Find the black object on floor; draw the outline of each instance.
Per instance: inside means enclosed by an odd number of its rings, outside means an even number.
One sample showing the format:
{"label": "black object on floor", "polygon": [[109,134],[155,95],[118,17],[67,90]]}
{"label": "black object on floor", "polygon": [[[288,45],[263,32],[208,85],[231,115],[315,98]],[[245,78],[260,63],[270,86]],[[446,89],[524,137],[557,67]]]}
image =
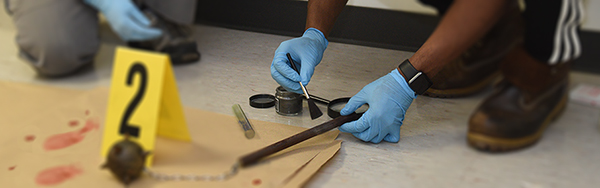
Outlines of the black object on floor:
{"label": "black object on floor", "polygon": [[275,96],[268,94],[256,94],[258,95],[254,95],[249,98],[249,105],[255,108],[269,108],[274,106],[276,102]]}
{"label": "black object on floor", "polygon": [[160,52],[168,54],[173,65],[188,64],[198,62],[201,56],[197,48],[197,44],[195,39],[193,36],[193,31],[191,26],[171,22],[148,9],[142,8],[145,15],[151,22],[152,27],[160,29],[163,33],[161,36],[155,39],[144,41],[137,41],[127,42],[130,47]]}

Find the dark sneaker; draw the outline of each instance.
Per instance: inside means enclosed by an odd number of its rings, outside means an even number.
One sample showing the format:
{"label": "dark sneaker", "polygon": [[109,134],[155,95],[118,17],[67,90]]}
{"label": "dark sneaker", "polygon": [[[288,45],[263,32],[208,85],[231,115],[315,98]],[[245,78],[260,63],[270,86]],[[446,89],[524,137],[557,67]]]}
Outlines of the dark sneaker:
{"label": "dark sneaker", "polygon": [[130,42],[127,44],[131,47],[160,52],[169,54],[172,64],[176,65],[179,64],[187,64],[197,62],[200,58],[200,54],[197,49],[197,44],[195,40],[192,36],[192,27],[170,22],[168,21],[157,14],[153,13],[147,9],[142,11],[148,17],[151,22],[153,27],[159,28],[163,31],[163,35],[156,39],[147,41],[135,42]]}

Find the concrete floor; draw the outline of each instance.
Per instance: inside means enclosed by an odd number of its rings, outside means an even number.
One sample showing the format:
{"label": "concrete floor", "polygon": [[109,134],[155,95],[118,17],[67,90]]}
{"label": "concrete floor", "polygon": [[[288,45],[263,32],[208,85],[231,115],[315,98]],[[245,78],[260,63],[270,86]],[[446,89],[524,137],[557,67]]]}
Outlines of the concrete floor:
{"label": "concrete floor", "polygon": [[[600,154],[599,109],[570,102],[563,116],[551,125],[540,142],[528,149],[504,154],[490,154],[476,151],[467,146],[465,140],[468,119],[472,111],[492,90],[488,90],[470,98],[456,99],[439,99],[419,96],[409,109],[401,131],[401,141],[397,143],[370,144],[361,141],[348,134],[341,134],[339,138],[344,141],[341,150],[307,183],[307,187],[521,187],[527,188],[548,187],[596,187],[600,182]],[[202,58],[199,63],[174,68],[183,104],[192,107],[231,115],[231,104],[240,103],[249,118],[305,127],[310,127],[329,120],[326,116],[311,121],[305,105],[303,116],[287,117],[276,114],[274,109],[253,109],[248,104],[248,97],[260,93],[274,93],[277,83],[271,78],[269,68],[276,47],[289,37],[249,32],[206,26],[197,26],[196,34]],[[330,43],[322,62],[318,67],[308,87],[312,94],[329,99],[353,95],[365,85],[389,72],[403,59],[410,57],[413,53],[407,52],[335,43]],[[87,89],[99,86],[108,86],[111,73],[114,46],[123,44],[105,26],[102,33],[103,42],[92,71],[65,79],[49,80],[37,77],[32,69],[17,57],[17,49],[14,43],[15,30],[7,16],[0,12],[0,38],[3,42],[0,46],[0,79],[62,87]],[[595,75],[573,72],[571,76],[572,87],[582,83],[600,85],[600,75]]]}

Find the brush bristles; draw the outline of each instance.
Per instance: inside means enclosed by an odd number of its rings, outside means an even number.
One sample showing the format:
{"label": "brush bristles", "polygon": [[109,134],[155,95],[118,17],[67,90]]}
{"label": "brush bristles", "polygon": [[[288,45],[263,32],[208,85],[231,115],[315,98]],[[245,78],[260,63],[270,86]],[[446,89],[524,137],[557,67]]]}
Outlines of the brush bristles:
{"label": "brush bristles", "polygon": [[309,100],[308,98],[308,103],[310,115],[313,120],[319,117],[323,114],[316,104],[315,103],[311,97]]}

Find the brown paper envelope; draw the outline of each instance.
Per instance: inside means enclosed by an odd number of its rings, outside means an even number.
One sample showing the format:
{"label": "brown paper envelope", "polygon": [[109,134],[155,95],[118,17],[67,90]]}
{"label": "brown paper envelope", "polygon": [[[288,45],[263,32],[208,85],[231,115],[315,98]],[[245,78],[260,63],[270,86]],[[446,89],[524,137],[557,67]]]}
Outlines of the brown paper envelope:
{"label": "brown paper envelope", "polygon": [[341,140],[336,140],[327,148],[322,151],[310,161],[303,168],[299,169],[299,171],[294,177],[289,179],[288,183],[283,187],[289,188],[298,187],[302,187],[310,178],[316,174],[318,170],[326,164],[326,162],[330,160],[339,150],[341,146]]}
{"label": "brown paper envelope", "polygon": [[[104,161],[99,155],[100,141],[106,107],[108,89],[102,88],[86,91],[67,90],[12,83],[0,82],[0,90],[4,96],[9,96],[12,100],[2,99],[2,103],[9,103],[20,106],[16,108],[0,105],[0,112],[28,118],[5,118],[4,114],[0,114],[3,123],[11,122],[11,126],[5,126],[5,138],[0,146],[4,147],[0,152],[1,163],[6,170],[0,170],[0,183],[12,187],[32,187],[41,186],[37,180],[47,170],[63,170],[66,174],[74,173],[73,177],[52,186],[59,187],[121,187],[108,171],[98,168]],[[226,171],[239,157],[304,130],[305,128],[255,120],[251,120],[257,133],[254,139],[249,140],[244,137],[241,128],[234,117],[205,111],[187,108],[185,112],[188,125],[194,142],[186,143],[161,138],[157,140],[156,151],[152,151],[155,156],[155,164],[151,170],[162,173],[195,174],[218,174]],[[288,182],[300,185],[308,179],[322,165],[333,155],[330,151],[333,146],[335,152],[340,148],[330,145],[337,136],[339,131],[332,131],[287,149],[267,158],[256,165],[241,169],[237,175],[224,182],[159,182],[144,175],[140,181],[134,183],[131,187],[206,187],[279,187]],[[55,136],[85,130],[84,138],[67,147],[56,149],[48,149],[47,142]],[[88,121],[99,123],[98,129],[85,129]],[[27,109],[40,108],[35,114],[24,115]],[[29,135],[35,135],[34,140],[30,139]],[[40,92],[50,94],[38,96]],[[49,106],[39,107],[40,103]]]}

